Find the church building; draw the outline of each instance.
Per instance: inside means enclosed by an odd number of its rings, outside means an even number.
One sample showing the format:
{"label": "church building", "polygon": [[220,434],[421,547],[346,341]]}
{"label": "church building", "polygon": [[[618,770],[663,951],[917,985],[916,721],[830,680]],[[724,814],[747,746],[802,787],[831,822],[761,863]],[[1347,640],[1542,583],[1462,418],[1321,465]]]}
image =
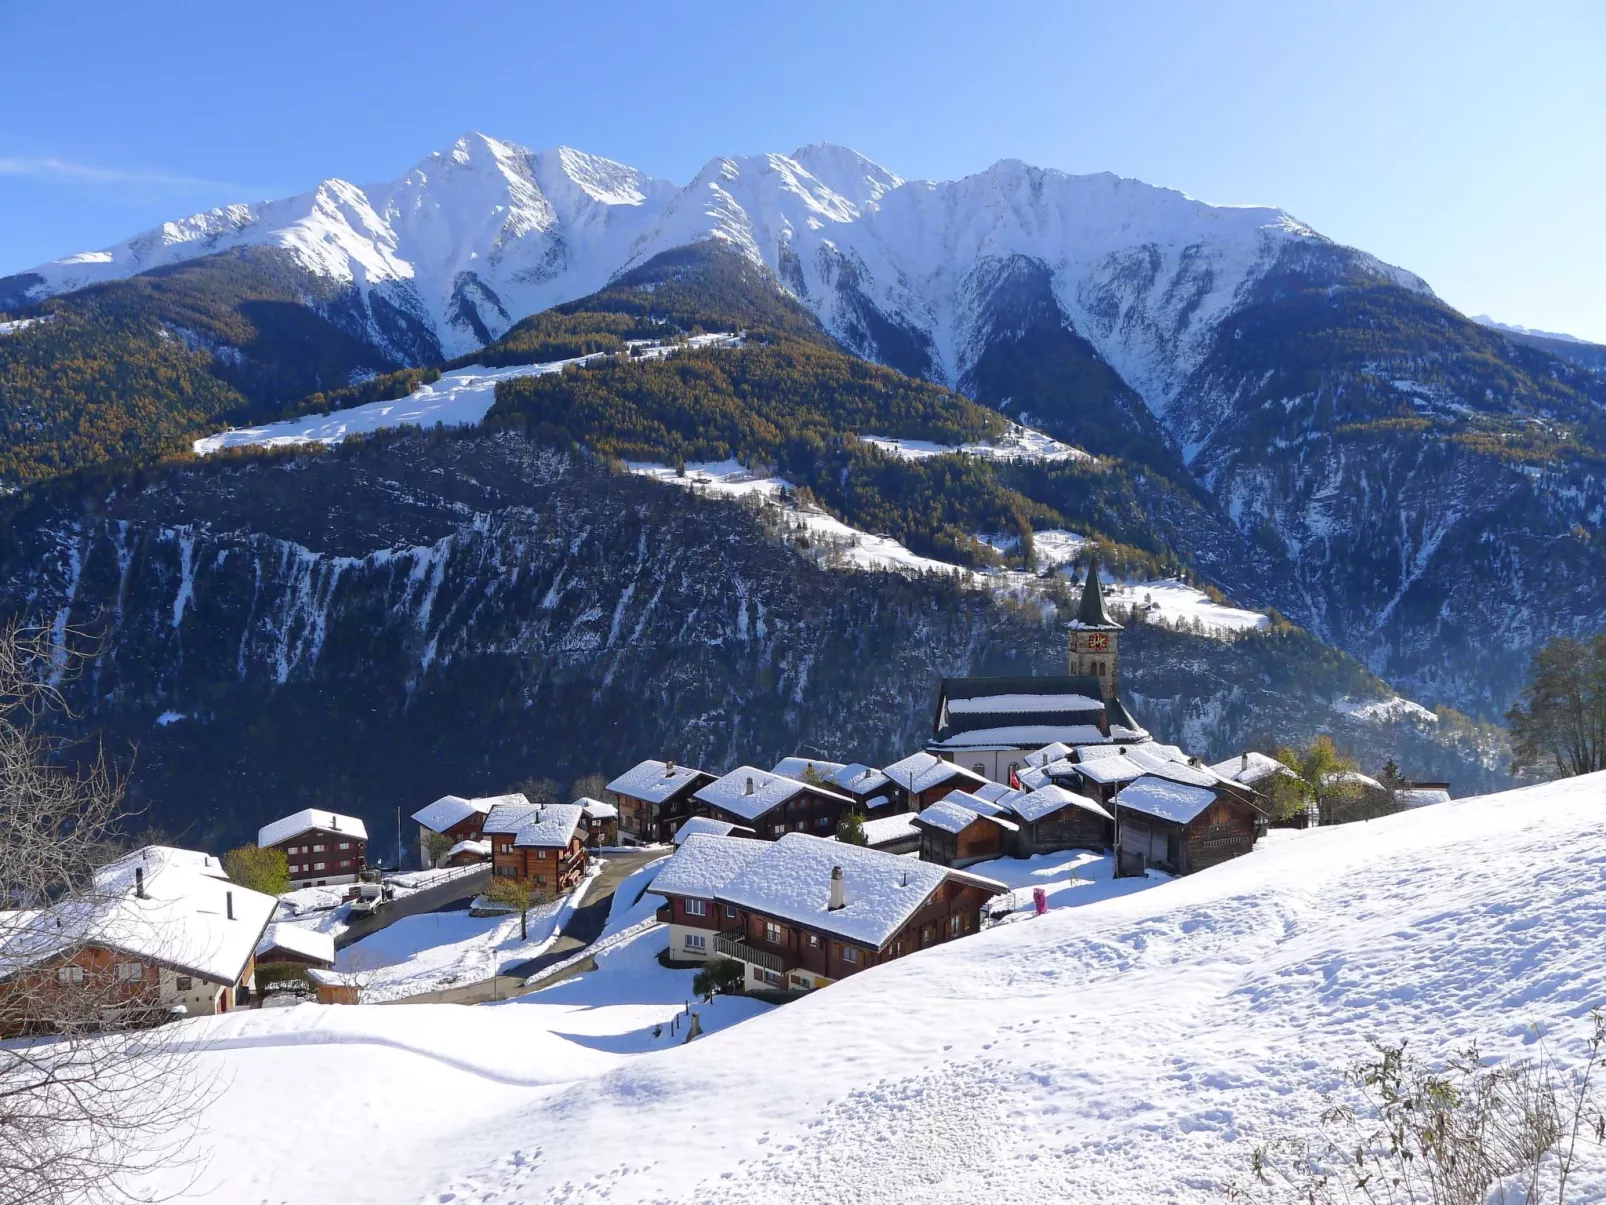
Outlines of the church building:
{"label": "church building", "polygon": [[1118,699],[1118,642],[1122,627],[1106,613],[1096,557],[1091,563],[1076,617],[1069,623],[1068,670],[1064,676],[950,678],[941,682],[929,752],[1008,786],[1028,753],[1058,741],[1068,746],[1140,743],[1151,739]]}

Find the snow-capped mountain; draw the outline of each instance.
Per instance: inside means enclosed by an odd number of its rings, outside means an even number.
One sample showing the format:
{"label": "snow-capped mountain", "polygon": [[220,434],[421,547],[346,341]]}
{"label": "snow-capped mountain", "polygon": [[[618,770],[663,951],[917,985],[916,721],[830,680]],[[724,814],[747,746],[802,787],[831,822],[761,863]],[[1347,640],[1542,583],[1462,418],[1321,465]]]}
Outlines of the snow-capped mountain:
{"label": "snow-capped mountain", "polygon": [[[113,247],[44,264],[17,280],[29,301],[228,249],[249,246],[281,247],[313,276],[380,297],[432,330],[446,356],[473,350],[532,312],[592,292],[613,275],[662,251],[714,237],[769,268],[847,347],[887,359],[895,332],[925,376],[962,387],[987,343],[989,301],[1007,278],[1006,266],[1022,257],[1048,268],[1054,297],[1070,324],[1161,415],[1205,352],[1218,321],[1279,259],[1328,242],[1278,208],[1214,206],[1172,191],[1106,174],[1075,176],[1010,160],[955,182],[907,181],[853,151],[822,143],[792,153],[715,159],[683,187],[567,147],[537,153],[481,134],[469,134],[391,183],[362,187],[335,178],[296,198],[216,209],[166,224]],[[1426,290],[1417,277],[1361,257],[1378,277]],[[383,347],[387,338],[376,322],[372,340]]]}

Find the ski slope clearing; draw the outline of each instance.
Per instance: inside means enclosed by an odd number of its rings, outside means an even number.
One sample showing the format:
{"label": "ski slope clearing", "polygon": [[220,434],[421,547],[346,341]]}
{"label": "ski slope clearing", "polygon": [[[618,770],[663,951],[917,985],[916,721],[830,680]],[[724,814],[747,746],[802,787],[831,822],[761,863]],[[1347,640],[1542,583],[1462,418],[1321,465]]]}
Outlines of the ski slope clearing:
{"label": "ski slope clearing", "polygon": [[[610,353],[597,353],[565,360],[494,368],[473,366],[448,372],[403,398],[366,404],[321,415],[311,415],[261,426],[231,429],[193,441],[196,454],[205,456],[231,447],[278,447],[317,443],[331,446],[351,436],[404,426],[463,426],[481,423],[495,401],[495,387],[501,381],[553,373],[600,358]],[[683,347],[740,346],[740,335],[725,333],[692,336],[682,345],[631,343],[639,358],[662,358]]]}
{"label": "ski slope clearing", "polygon": [[929,441],[902,439],[873,435],[861,435],[859,440],[897,458],[917,460],[939,455],[962,454],[1000,460],[1023,461],[1059,461],[1076,460],[1091,461],[1096,459],[1084,451],[1056,440],[1042,432],[1011,422],[1004,437],[996,443],[974,443],[952,446]]}
{"label": "ski slope clearing", "polygon": [[[213,1158],[202,1200],[373,1203],[651,1202],[681,1205],[771,1201],[905,1205],[976,1200],[1219,1204],[1230,1181],[1245,1182],[1255,1143],[1307,1125],[1344,1068],[1378,1040],[1408,1039],[1419,1054],[1438,1058],[1475,1037],[1495,1059],[1531,1053],[1539,1036],[1565,1064],[1578,1056],[1589,1010],[1606,996],[1606,774],[1335,828],[1276,835],[1250,856],[1196,876],[1010,923],[859,975],[775,1011],[745,1000],[721,1000],[702,1017],[706,1029],[743,1022],[688,1044],[653,1030],[675,1016],[692,974],[657,966],[662,933],[649,933],[602,960],[602,970],[501,1006],[303,1007],[201,1020],[172,1028],[175,1038],[209,1039],[203,1069],[228,1085],[205,1117]],[[1589,1146],[1568,1200],[1606,1200],[1606,1151]],[[612,920],[622,923],[656,900],[647,894]],[[1094,885],[1061,887],[1056,895],[1098,894]]]}

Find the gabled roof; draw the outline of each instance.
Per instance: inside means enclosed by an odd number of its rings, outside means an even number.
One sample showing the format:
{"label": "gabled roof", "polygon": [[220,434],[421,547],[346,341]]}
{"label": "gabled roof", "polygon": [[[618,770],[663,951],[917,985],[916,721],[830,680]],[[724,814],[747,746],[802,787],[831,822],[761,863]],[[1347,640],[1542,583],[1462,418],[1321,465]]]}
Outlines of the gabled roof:
{"label": "gabled roof", "polygon": [[[693,816],[684,821],[673,837],[673,843],[677,846],[682,846],[689,837],[699,834],[721,836],[729,836],[738,826],[733,823],[708,817]],[[753,830],[743,829],[741,835],[751,835]]]}
{"label": "gabled roof", "polygon": [[1018,824],[999,815],[974,810],[957,802],[951,796],[932,805],[912,818],[917,826],[934,828],[957,835],[977,822],[986,822],[1011,831],[1018,831]]}
{"label": "gabled roof", "polygon": [[649,759],[641,762],[606,785],[608,790],[650,803],[661,803],[682,791],[714,777],[709,772],[693,767]]}
{"label": "gabled roof", "polygon": [[274,923],[269,925],[256,946],[255,953],[259,959],[276,949],[295,954],[320,962],[332,967],[335,960],[334,938],[332,934],[288,923]]}
{"label": "gabled roof", "polygon": [[1211,770],[1217,774],[1245,785],[1252,786],[1276,776],[1298,778],[1293,770],[1274,758],[1255,751],[1246,751],[1240,755],[1211,765]]}
{"label": "gabled roof", "polygon": [[[1102,739],[1105,711],[1099,679],[1092,675],[1029,677],[972,677],[944,679],[940,686],[933,728],[935,742],[958,747],[960,734],[975,734],[981,730],[1089,728],[1100,731],[1096,739]],[[1026,747],[1037,748],[1063,738],[1052,733],[1040,739],[1008,740],[1006,744],[1030,743]],[[980,747],[973,735],[969,747]]]}
{"label": "gabled roof", "polygon": [[1396,790],[1395,799],[1402,807],[1413,808],[1451,802],[1451,798],[1447,788],[1438,786],[1430,787],[1409,787]]}
{"label": "gabled roof", "polygon": [[512,835],[517,833],[526,819],[536,809],[522,793],[503,797],[491,808],[482,825],[482,833],[486,835]]}
{"label": "gabled roof", "polygon": [[[1006,885],[985,878],[909,858],[800,833],[790,833],[765,846],[761,854],[714,894],[717,900],[880,950],[944,881],[951,879],[1003,893]],[[845,905],[836,911],[829,908],[832,868],[843,869]]]}
{"label": "gabled roof", "polygon": [[1379,781],[1358,771],[1349,770],[1332,772],[1323,775],[1321,782],[1324,787],[1339,786],[1353,786],[1371,790],[1382,791],[1386,790]]}
{"label": "gabled roof", "polygon": [[1033,752],[1027,754],[1022,760],[1028,765],[1045,767],[1068,756],[1073,751],[1071,746],[1059,741],[1055,741]]}
{"label": "gabled roof", "polygon": [[109,949],[222,984],[231,984],[241,976],[277,906],[276,898],[231,883],[208,870],[199,852],[147,846],[95,872],[93,895],[72,898],[29,915],[27,922],[9,926],[0,953],[0,977],[87,945]]}
{"label": "gabled roof", "polygon": [[1204,764],[1190,764],[1187,756],[1173,746],[1147,744],[1129,746],[1126,758],[1144,768],[1147,773],[1189,785],[1210,788],[1227,780]]}
{"label": "gabled roof", "polygon": [[804,792],[835,799],[847,805],[854,801],[834,791],[745,765],[740,766],[696,791],[693,797],[707,805],[752,821]]}
{"label": "gabled roof", "polygon": [[831,780],[837,789],[857,797],[868,796],[891,781],[884,771],[858,763],[850,763],[837,772]]}
{"label": "gabled roof", "polygon": [[1070,767],[1075,773],[1086,780],[1103,785],[1119,782],[1132,782],[1150,772],[1131,758],[1118,754],[1113,756],[1080,761]]}
{"label": "gabled roof", "polygon": [[998,803],[1005,797],[1018,793],[1015,789],[1000,783],[989,781],[977,785],[970,788],[967,793],[973,796],[992,803]]}
{"label": "gabled roof", "polygon": [[570,844],[584,818],[583,808],[577,804],[552,804],[535,807],[525,818],[514,838],[515,846],[523,848],[563,848]]}
{"label": "gabled roof", "polygon": [[880,848],[890,844],[918,839],[919,834],[914,822],[916,814],[907,812],[864,821],[863,830],[867,845],[873,848]]}
{"label": "gabled roof", "polygon": [[656,874],[648,890],[656,894],[711,899],[718,890],[770,847],[769,843],[747,838],[722,836],[705,833],[690,833],[677,851]]}
{"label": "gabled roof", "polygon": [[1135,781],[1120,791],[1113,800],[1118,806],[1179,824],[1189,823],[1216,800],[1216,793],[1208,789],[1153,776],[1146,776]]}
{"label": "gabled roof", "polygon": [[481,858],[489,858],[492,854],[490,842],[483,840],[462,840],[451,846],[446,855],[447,860],[464,853],[471,854]]}
{"label": "gabled roof", "polygon": [[1024,797],[1024,792],[1009,791],[996,802],[976,793],[961,791],[956,791],[945,797],[944,802],[953,803],[983,816],[992,816],[1009,815],[1012,809],[1003,801],[1017,797]]}
{"label": "gabled roof", "polygon": [[599,820],[616,819],[618,815],[618,810],[614,805],[589,797],[582,796],[572,802],[581,807],[586,817],[591,820]]}
{"label": "gabled roof", "polygon": [[319,809],[308,808],[259,828],[257,843],[259,847],[276,846],[305,832],[317,830],[328,830],[363,841],[367,841],[367,833],[363,820]]}
{"label": "gabled roof", "polygon": [[496,803],[511,801],[512,796],[501,796],[470,798],[448,794],[434,801],[411,815],[413,820],[432,832],[440,833],[471,817],[487,815]]}
{"label": "gabled roof", "polygon": [[954,780],[977,785],[987,782],[984,777],[955,763],[946,761],[928,752],[921,751],[910,755],[886,767],[884,773],[898,787],[918,793]]}
{"label": "gabled roof", "polygon": [[1077,614],[1069,626],[1075,629],[1117,631],[1122,627],[1113,621],[1106,612],[1099,574],[1099,563],[1096,554],[1091,560]]}
{"label": "gabled roof", "polygon": [[1096,801],[1052,784],[1048,784],[1010,802],[1010,809],[1024,820],[1030,822],[1068,807],[1076,807],[1107,820],[1112,818],[1109,812]]}

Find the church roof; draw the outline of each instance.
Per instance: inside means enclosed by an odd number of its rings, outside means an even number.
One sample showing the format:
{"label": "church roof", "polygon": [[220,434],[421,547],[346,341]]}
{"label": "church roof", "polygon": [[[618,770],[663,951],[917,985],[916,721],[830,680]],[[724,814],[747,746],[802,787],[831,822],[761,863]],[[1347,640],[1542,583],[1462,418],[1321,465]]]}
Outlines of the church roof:
{"label": "church roof", "polygon": [[1068,728],[1102,730],[1106,714],[1099,679],[1092,675],[1061,675],[1038,677],[974,677],[943,679],[933,725],[937,743],[948,743],[962,734],[984,730],[1031,729],[1033,734],[1019,739],[1033,750],[1062,737],[1059,730]]}
{"label": "church roof", "polygon": [[1106,612],[1099,576],[1098,558],[1094,556],[1090,563],[1087,577],[1076,617],[1070,624],[1071,628],[1115,631],[1121,629],[1121,625],[1114,622]]}

